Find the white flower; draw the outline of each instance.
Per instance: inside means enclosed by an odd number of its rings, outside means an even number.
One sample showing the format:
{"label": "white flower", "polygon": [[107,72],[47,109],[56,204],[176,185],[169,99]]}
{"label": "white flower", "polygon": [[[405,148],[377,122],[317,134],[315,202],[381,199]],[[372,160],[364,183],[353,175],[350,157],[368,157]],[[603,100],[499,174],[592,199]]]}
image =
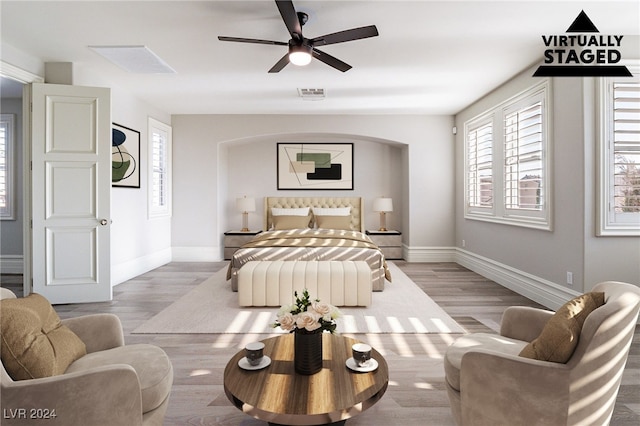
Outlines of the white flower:
{"label": "white flower", "polygon": [[304,328],[308,331],[314,331],[321,327],[321,325],[318,320],[319,320],[319,316],[314,312],[310,311],[306,311],[299,314],[296,320],[296,324],[297,328]]}
{"label": "white flower", "polygon": [[326,317],[330,314],[332,310],[332,306],[326,303],[318,301],[313,301],[311,305],[312,310],[314,311],[322,317],[326,319]]}
{"label": "white flower", "polygon": [[330,316],[330,320],[334,320],[341,317],[342,315],[341,311],[337,308],[333,306],[332,305],[332,310]]}
{"label": "white flower", "polygon": [[289,312],[284,312],[284,313],[280,315],[279,313],[278,317],[278,321],[280,325],[280,327],[284,330],[289,331],[293,330],[296,326],[296,317]]}
{"label": "white flower", "polygon": [[336,329],[336,324],[335,319],[343,315],[336,307],[318,300],[312,300],[306,288],[301,295],[294,291],[295,303],[288,305],[284,305],[278,310],[276,322],[271,325],[274,327],[279,327],[286,331],[294,331],[297,329],[304,329],[310,332],[327,331],[334,333]]}
{"label": "white flower", "polygon": [[281,316],[285,314],[286,313],[291,313],[293,310],[294,306],[290,305],[282,305],[277,314],[277,316]]}
{"label": "white flower", "polygon": [[323,302],[317,301],[313,301],[310,308],[321,316],[323,320],[329,322],[341,316],[340,311],[335,307],[329,304]]}

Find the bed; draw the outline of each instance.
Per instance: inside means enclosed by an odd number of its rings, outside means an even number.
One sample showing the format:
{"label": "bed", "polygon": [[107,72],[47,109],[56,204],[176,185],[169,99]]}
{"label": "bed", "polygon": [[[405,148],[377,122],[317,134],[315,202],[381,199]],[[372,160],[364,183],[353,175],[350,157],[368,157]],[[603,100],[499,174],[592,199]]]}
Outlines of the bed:
{"label": "bed", "polygon": [[[232,290],[237,292],[238,272],[245,263],[252,261],[293,260],[310,261],[366,261],[372,271],[372,283],[373,291],[382,291],[386,281],[392,281],[382,250],[364,233],[363,208],[362,197],[265,197],[264,204],[263,229],[269,230],[257,235],[254,239],[236,251],[231,258],[226,279],[231,280]],[[347,226],[337,229],[315,228],[315,223],[324,221],[328,225],[332,224],[335,217],[330,214],[316,216],[311,213],[308,221],[304,220],[304,224],[299,227],[284,229],[272,229],[283,218],[273,213],[306,208],[326,209],[321,213],[329,213],[340,210],[340,214],[349,217],[339,218],[342,225],[348,222]]]}

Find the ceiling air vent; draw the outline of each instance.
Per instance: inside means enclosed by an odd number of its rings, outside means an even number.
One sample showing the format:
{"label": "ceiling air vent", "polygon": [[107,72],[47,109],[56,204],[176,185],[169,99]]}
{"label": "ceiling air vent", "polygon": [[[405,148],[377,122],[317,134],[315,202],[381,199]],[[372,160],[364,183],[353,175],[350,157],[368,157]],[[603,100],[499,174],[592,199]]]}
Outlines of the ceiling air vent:
{"label": "ceiling air vent", "polygon": [[154,74],[158,74],[177,73],[169,65],[146,46],[89,46],[89,48],[123,69],[131,73]]}
{"label": "ceiling air vent", "polygon": [[325,90],[321,88],[298,88],[298,92],[300,97],[304,100],[323,100],[325,97]]}

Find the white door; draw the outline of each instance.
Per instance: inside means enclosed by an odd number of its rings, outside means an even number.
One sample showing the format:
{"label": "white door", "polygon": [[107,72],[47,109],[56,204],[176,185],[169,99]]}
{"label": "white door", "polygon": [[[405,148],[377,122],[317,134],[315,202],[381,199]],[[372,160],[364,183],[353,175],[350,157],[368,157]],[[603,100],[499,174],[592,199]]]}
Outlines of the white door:
{"label": "white door", "polygon": [[110,200],[111,178],[111,128],[110,89],[33,83],[31,93],[32,110],[31,117],[31,157],[32,265],[33,292],[39,293],[55,304],[106,301],[112,298],[110,278]]}

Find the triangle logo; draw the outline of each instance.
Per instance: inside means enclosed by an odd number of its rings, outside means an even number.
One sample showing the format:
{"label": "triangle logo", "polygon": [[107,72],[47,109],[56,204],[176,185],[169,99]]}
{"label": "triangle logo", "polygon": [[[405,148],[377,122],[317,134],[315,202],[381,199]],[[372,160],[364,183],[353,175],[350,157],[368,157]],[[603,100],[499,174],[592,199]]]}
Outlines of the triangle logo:
{"label": "triangle logo", "polygon": [[623,37],[622,35],[593,35],[600,32],[585,12],[581,11],[566,31],[567,35],[542,35],[543,41],[547,48],[544,53],[544,65],[540,65],[534,73],[533,77],[632,77],[633,75],[626,66],[618,64],[621,58],[619,47]]}
{"label": "triangle logo", "polygon": [[583,10],[580,13],[567,30],[566,33],[598,33],[599,31],[590,19]]}

